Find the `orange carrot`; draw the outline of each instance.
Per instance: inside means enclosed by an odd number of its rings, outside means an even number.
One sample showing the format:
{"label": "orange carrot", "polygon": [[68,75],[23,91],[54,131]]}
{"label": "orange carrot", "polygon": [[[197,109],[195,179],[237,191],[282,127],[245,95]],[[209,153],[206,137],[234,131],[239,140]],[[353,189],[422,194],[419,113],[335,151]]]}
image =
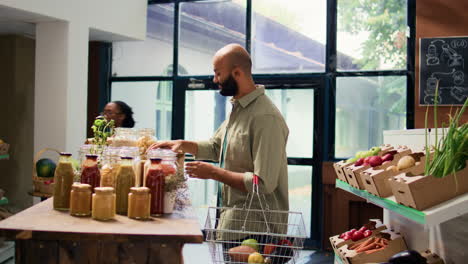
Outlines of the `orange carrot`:
{"label": "orange carrot", "polygon": [[371,254],[384,249],[384,247],[381,247],[381,248],[369,250],[365,251],[366,254]]}
{"label": "orange carrot", "polygon": [[356,243],[352,244],[352,245],[348,247],[348,249],[353,250],[360,246],[362,243]]}
{"label": "orange carrot", "polygon": [[353,249],[357,250],[361,248],[369,245],[373,243],[374,242],[374,238],[372,237],[368,239],[362,242],[361,242],[359,246]]}
{"label": "orange carrot", "polygon": [[362,247],[355,251],[360,252],[361,252],[369,250],[375,249],[376,244],[375,243],[375,242],[372,243],[364,247]]}

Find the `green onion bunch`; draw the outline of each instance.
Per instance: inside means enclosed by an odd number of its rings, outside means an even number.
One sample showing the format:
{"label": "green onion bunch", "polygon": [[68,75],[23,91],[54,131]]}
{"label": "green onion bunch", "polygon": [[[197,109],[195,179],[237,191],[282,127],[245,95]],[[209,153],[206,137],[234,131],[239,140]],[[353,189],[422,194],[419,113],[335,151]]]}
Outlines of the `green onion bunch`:
{"label": "green onion bunch", "polygon": [[[450,174],[452,174],[465,168],[468,157],[468,123],[466,123],[459,125],[460,120],[468,104],[468,97],[465,101],[461,109],[455,112],[454,116],[449,115],[449,123],[445,133],[443,128],[442,138],[438,143],[437,136],[437,111],[438,85],[437,83],[434,107],[435,141],[434,151],[432,159],[427,158],[425,165],[425,175],[431,175],[438,178],[442,178]],[[425,123],[426,131],[426,157],[429,157],[430,149],[428,145],[427,127],[428,111],[426,111]]]}

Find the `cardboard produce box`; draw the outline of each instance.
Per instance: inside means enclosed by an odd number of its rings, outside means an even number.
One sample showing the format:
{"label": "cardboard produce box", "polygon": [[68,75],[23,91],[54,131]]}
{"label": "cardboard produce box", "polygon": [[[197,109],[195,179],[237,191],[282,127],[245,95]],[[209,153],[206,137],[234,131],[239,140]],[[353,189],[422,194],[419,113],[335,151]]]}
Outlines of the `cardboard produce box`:
{"label": "cardboard produce box", "polygon": [[[333,164],[336,174],[337,174],[337,178],[345,182],[348,182],[344,168],[352,165],[355,164],[355,160],[354,162],[347,162],[347,160],[344,160]],[[380,152],[377,154],[380,155],[393,149],[393,148],[391,145],[387,144],[385,145],[378,146],[380,147]]]}
{"label": "cardboard produce box", "polygon": [[346,182],[347,182],[346,176],[344,170],[343,170],[344,168],[349,166],[355,163],[356,162],[346,162],[346,160],[342,160],[342,161],[334,163],[333,166],[336,173],[338,179],[343,181]]}
{"label": "cardboard produce box", "polygon": [[[350,240],[352,239],[346,240],[340,238],[340,235],[336,235],[329,238],[333,249],[334,250],[336,255],[339,255],[338,249],[343,246],[349,244],[357,242],[362,241],[368,238],[368,236],[357,241]],[[382,222],[381,220],[377,219],[370,219],[369,223],[368,223],[363,226],[366,226],[368,230],[372,230],[372,234],[369,237],[374,236],[381,232],[382,230],[386,230],[387,228]]]}
{"label": "cardboard produce box", "polygon": [[[370,249],[365,251],[359,252],[353,248],[355,247],[357,243],[364,243],[368,242],[367,240],[363,242],[357,242],[343,246],[344,247],[339,248],[339,255],[343,263],[351,264],[355,264],[376,263],[385,262],[391,257],[395,254],[402,251],[407,249],[406,244],[402,236],[398,233],[393,232],[388,230],[384,230],[377,235],[367,239],[372,239],[375,241],[376,238],[384,238],[386,241],[386,245],[380,248],[374,249]],[[371,245],[372,243],[368,244]]]}
{"label": "cardboard produce box", "polygon": [[[425,158],[424,153],[420,152],[412,153],[405,155],[403,154],[407,152],[403,152],[400,154],[394,155],[394,158],[391,162],[383,164],[383,165],[371,168],[364,171],[360,174],[362,182],[365,188],[368,192],[380,197],[384,198],[392,195],[392,190],[390,184],[388,180],[392,177],[402,173],[420,174],[424,172],[424,166]],[[415,162],[415,165],[406,169],[398,170],[397,165],[402,158],[408,156],[413,158]]]}
{"label": "cardboard produce box", "polygon": [[428,249],[420,253],[422,257],[426,258],[427,264],[445,264],[442,258],[440,258],[437,254],[430,252],[432,251]]}
{"label": "cardboard produce box", "polygon": [[468,192],[468,160],[467,162],[467,166],[462,170],[454,174],[450,174],[442,178],[438,178],[431,176],[418,175],[414,176],[408,173],[403,173],[389,179],[393,194],[397,202],[403,205],[419,210],[423,210],[451,199],[455,197]]}
{"label": "cardboard produce box", "polygon": [[[362,181],[360,174],[364,171],[371,168],[371,166],[362,164],[363,165],[356,166],[356,164],[353,164],[344,168],[344,170],[348,183],[355,188],[363,190],[365,189],[364,183]],[[378,154],[378,156],[382,156],[390,152],[394,152],[394,158],[403,156],[411,153],[411,151],[408,147],[404,146],[400,146],[396,149],[386,144]]]}

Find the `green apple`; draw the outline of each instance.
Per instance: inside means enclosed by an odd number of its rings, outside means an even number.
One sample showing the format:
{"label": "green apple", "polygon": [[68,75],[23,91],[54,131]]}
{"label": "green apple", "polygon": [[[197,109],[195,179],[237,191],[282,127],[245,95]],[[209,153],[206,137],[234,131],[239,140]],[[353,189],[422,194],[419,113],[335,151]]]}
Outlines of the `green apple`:
{"label": "green apple", "polygon": [[381,150],[381,148],[379,147],[373,147],[369,150],[372,152],[372,155],[378,155],[378,154]]}
{"label": "green apple", "polygon": [[254,239],[247,239],[243,241],[241,245],[244,246],[248,246],[252,248],[256,251],[257,251],[258,253],[259,249],[258,241]]}

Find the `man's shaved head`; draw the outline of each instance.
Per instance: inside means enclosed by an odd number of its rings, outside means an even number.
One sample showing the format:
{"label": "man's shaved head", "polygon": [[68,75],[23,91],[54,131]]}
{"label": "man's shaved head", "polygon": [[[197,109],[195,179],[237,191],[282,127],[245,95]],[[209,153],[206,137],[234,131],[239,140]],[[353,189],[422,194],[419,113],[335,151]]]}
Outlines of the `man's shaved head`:
{"label": "man's shaved head", "polygon": [[251,70],[252,64],[251,59],[249,54],[241,45],[237,44],[228,44],[216,52],[215,57],[214,55],[214,60],[225,60],[226,65],[227,65],[231,68],[237,67],[241,68],[244,73],[251,76]]}

